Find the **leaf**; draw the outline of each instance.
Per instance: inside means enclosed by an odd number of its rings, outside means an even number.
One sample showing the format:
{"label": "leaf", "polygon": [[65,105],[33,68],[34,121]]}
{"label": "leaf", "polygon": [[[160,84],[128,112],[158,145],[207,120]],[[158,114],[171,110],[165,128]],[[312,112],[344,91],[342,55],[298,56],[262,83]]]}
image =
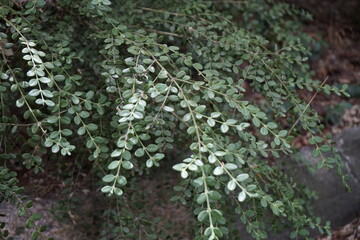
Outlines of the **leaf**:
{"label": "leaf", "polygon": [[267,122],[267,127],[271,129],[276,129],[277,128],[277,124],[273,122],[269,122],[268,124]]}
{"label": "leaf", "polygon": [[62,75],[56,75],[55,77],[54,75],[54,80],[57,81],[64,81],[65,79],[66,78]]}
{"label": "leaf", "polygon": [[243,174],[238,175],[236,179],[237,181],[242,182],[248,179],[249,177],[249,175],[245,173]]}
{"label": "leaf", "polygon": [[133,164],[129,161],[123,161],[122,164],[123,168],[124,168],[128,170],[132,169],[133,168]]}
{"label": "leaf", "polygon": [[143,59],[143,63],[148,64],[148,65],[154,62],[152,61],[154,60],[147,58],[145,59]]}
{"label": "leaf", "polygon": [[188,172],[184,170],[182,170],[181,173],[181,177],[185,179],[188,177]]}
{"label": "leaf", "polygon": [[187,131],[188,134],[191,135],[195,133],[196,129],[194,126],[192,126],[188,128]]}
{"label": "leaf", "polygon": [[86,126],[89,131],[94,131],[98,129],[98,126],[92,123],[91,123]]}
{"label": "leaf", "polygon": [[51,69],[55,68],[54,67],[54,64],[50,62],[45,62],[44,64],[46,68]]}
{"label": "leaf", "polygon": [[35,76],[36,73],[34,69],[29,69],[31,70],[27,71],[26,75],[29,77],[31,77]]}
{"label": "leaf", "polygon": [[197,171],[198,169],[197,165],[193,164],[189,164],[188,167],[189,170],[192,171]]}
{"label": "leaf", "polygon": [[127,104],[123,106],[122,105],[122,109],[127,110],[132,110],[134,108],[134,104]]}
{"label": "leaf", "polygon": [[32,215],[32,219],[36,221],[40,220],[41,218],[41,217],[40,213],[35,213]]}
{"label": "leaf", "polygon": [[214,154],[217,156],[222,157],[220,156],[225,156],[227,153],[223,151],[216,151]]}
{"label": "leaf", "polygon": [[237,120],[233,119],[228,119],[226,122],[227,124],[232,125],[236,124],[237,122]]}
{"label": "leaf", "polygon": [[120,165],[120,161],[113,161],[108,165],[108,169],[111,170],[112,170],[116,168]]}
{"label": "leaf", "polygon": [[19,108],[23,106],[25,102],[22,98],[18,99],[16,102],[16,106]]}
{"label": "leaf", "polygon": [[212,118],[216,118],[222,115],[221,114],[220,112],[212,112],[211,115]]}
{"label": "leaf", "polygon": [[69,129],[62,129],[61,133],[65,136],[69,136],[72,135],[72,131]]}
{"label": "leaf", "polygon": [[224,133],[225,133],[229,130],[229,126],[226,124],[222,124],[221,127],[221,132]]}
{"label": "leaf", "polygon": [[208,213],[205,209],[204,211],[201,211],[198,216],[198,218],[197,216],[198,221],[202,222],[206,219],[208,218]]}
{"label": "leaf", "polygon": [[311,153],[312,157],[315,158],[319,157],[320,155],[320,151],[317,149],[313,149]]}
{"label": "leaf", "polygon": [[234,170],[238,168],[236,164],[230,163],[226,163],[225,166],[226,169],[230,170]]}
{"label": "leaf", "polygon": [[252,120],[253,123],[255,127],[260,127],[260,120],[258,118],[254,117]]}
{"label": "leaf", "polygon": [[202,70],[203,68],[203,66],[199,63],[195,63],[194,62],[193,67],[199,70]]}
{"label": "leaf", "polygon": [[160,70],[162,71],[158,74],[158,78],[160,79],[164,79],[167,78],[168,74],[168,72],[164,70]]}
{"label": "leaf", "polygon": [[142,113],[138,112],[134,112],[133,114],[134,118],[138,119],[142,119],[144,117]]}
{"label": "leaf", "polygon": [[105,193],[109,193],[111,191],[112,187],[110,186],[104,186],[101,190],[101,192]]}
{"label": "leaf", "polygon": [[25,207],[27,208],[31,208],[33,206],[33,202],[30,200],[26,202]]}
{"label": "leaf", "polygon": [[50,107],[56,106],[55,105],[55,103],[53,101],[49,100],[45,100],[45,104]]}
{"label": "leaf", "polygon": [[267,206],[268,205],[266,200],[265,199],[261,199],[261,201],[260,202],[262,207],[266,208]]}
{"label": "leaf", "polygon": [[191,120],[191,115],[189,112],[187,115],[186,113],[183,117],[183,121],[185,122],[189,122],[187,121]]}
{"label": "leaf", "polygon": [[115,187],[114,192],[117,196],[121,196],[123,193],[123,192],[120,188],[116,188]]}
{"label": "leaf", "polygon": [[168,112],[173,112],[174,110],[174,108],[169,106],[164,106],[163,109]]}
{"label": "leaf", "polygon": [[51,149],[52,152],[55,153],[59,152],[60,148],[58,144],[54,144]]}
{"label": "leaf", "polygon": [[277,137],[274,138],[274,142],[276,145],[280,145],[281,143],[280,139]]}
{"label": "leaf", "polygon": [[77,132],[79,136],[80,134],[80,136],[84,134],[85,134],[86,130],[84,127],[80,127]]}
{"label": "leaf", "polygon": [[32,232],[31,236],[31,240],[37,240],[40,234],[38,231],[33,231],[35,232]]}
{"label": "leaf", "polygon": [[43,90],[43,95],[48,98],[52,98],[53,97],[53,93],[48,90]]}
{"label": "leaf", "polygon": [[219,192],[211,190],[211,191],[208,192],[209,198],[211,198],[213,200],[217,201],[221,199],[221,194]]}
{"label": "leaf", "polygon": [[235,190],[236,187],[236,183],[232,180],[228,182],[227,187],[229,191],[231,191]]}
{"label": "leaf", "polygon": [[246,197],[246,193],[243,191],[241,191],[238,196],[238,201],[241,202],[245,201]]}
{"label": "leaf", "polygon": [[114,150],[111,154],[111,157],[119,157],[123,152],[123,150],[119,149]]}
{"label": "leaf", "polygon": [[209,163],[215,163],[217,160],[216,156],[212,154],[208,156],[208,159]]}
{"label": "leaf", "polygon": [[[130,160],[131,158],[131,153],[129,151],[125,150],[125,152],[124,150],[122,156],[124,160]],[[126,143],[125,147],[127,147],[127,144],[129,143]]]}
{"label": "leaf", "polygon": [[40,105],[44,105],[45,101],[45,100],[41,98],[37,98],[39,99],[36,99],[35,103]]}
{"label": "leaf", "polygon": [[45,84],[52,82],[50,81],[52,80],[46,77],[41,77],[39,78],[40,82],[41,82]]}
{"label": "leaf", "polygon": [[146,162],[146,166],[147,168],[151,168],[152,167],[154,162],[153,163],[152,159],[148,159]]}
{"label": "leaf", "polygon": [[207,124],[211,127],[215,126],[215,122],[214,119],[210,118],[207,119]]}
{"label": "leaf", "polygon": [[331,151],[331,146],[329,145],[322,145],[320,148],[321,152],[327,152]]}
{"label": "leaf", "polygon": [[86,99],[87,99],[91,100],[94,96],[95,95],[94,91],[88,91],[86,94]]}
{"label": "leaf", "polygon": [[197,198],[197,200],[196,200],[198,204],[203,204],[206,200],[207,197],[205,193],[201,193]]}
{"label": "leaf", "polygon": [[192,64],[192,63],[191,59],[188,59],[188,58],[184,60],[184,64],[187,66],[191,66]]}
{"label": "leaf", "polygon": [[176,78],[180,79],[185,76],[186,72],[185,74],[185,71],[182,70],[180,71],[176,74]]}
{"label": "leaf", "polygon": [[285,137],[287,135],[287,131],[286,130],[282,130],[278,133],[279,137]]}
{"label": "leaf", "polygon": [[103,183],[104,182],[110,182],[114,181],[115,177],[113,174],[109,174],[105,176],[102,178]]}
{"label": "leaf", "polygon": [[79,114],[80,117],[83,118],[88,118],[90,115],[90,113],[86,111],[81,111]]}
{"label": "leaf", "polygon": [[38,96],[40,94],[40,90],[38,89],[32,89],[28,94],[31,96]]}
{"label": "leaf", "polygon": [[268,132],[267,128],[263,127],[260,129],[260,133],[263,135],[267,135],[268,133]]}
{"label": "leaf", "polygon": [[166,156],[162,153],[157,153],[152,157],[156,160],[160,160],[164,158]]}
{"label": "leaf", "polygon": [[38,55],[33,55],[33,60],[38,63],[42,63],[42,61]]}
{"label": "leaf", "polygon": [[224,171],[223,167],[219,166],[215,168],[213,172],[214,175],[221,175],[225,172]]}
{"label": "leaf", "polygon": [[150,144],[146,147],[147,151],[152,152],[154,152],[158,150],[158,145],[154,144]]}
{"label": "leaf", "polygon": [[145,152],[143,148],[140,148],[135,151],[135,156],[140,157],[142,157],[143,156]]}
{"label": "leaf", "polygon": [[188,165],[184,163],[179,163],[177,164],[172,167],[172,168],[177,171],[181,171]]}
{"label": "leaf", "polygon": [[127,184],[127,179],[123,176],[119,176],[117,180],[117,183],[121,186],[123,186]]}

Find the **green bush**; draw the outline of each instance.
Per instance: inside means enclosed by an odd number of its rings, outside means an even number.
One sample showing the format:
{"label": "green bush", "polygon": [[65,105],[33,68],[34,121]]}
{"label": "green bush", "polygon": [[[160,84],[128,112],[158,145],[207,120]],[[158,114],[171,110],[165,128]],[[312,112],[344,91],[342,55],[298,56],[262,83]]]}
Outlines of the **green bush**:
{"label": "green bush", "polygon": [[[143,173],[152,176],[154,167],[164,168],[166,162],[171,162],[175,174],[179,173],[182,179],[175,189],[180,192],[171,199],[185,205],[196,220],[192,224],[191,239],[239,239],[238,226],[241,222],[255,239],[265,239],[269,231],[291,228],[291,238],[307,237],[311,228],[329,232],[329,224],[322,225],[320,219],[309,214],[308,200],[314,195],[306,188],[298,187],[272,160],[293,152],[290,141],[299,134],[309,134],[314,157],[321,156],[318,168],[337,168],[341,174],[341,163],[334,150],[323,137],[319,116],[298,95],[298,89],[304,89],[314,96],[320,91],[347,95],[345,86],[340,89],[312,79],[307,61],[312,40],[301,31],[301,20],[310,18],[306,13],[290,5],[272,0],[222,1],[186,0],[182,1],[164,0],[122,1],[96,0],[88,1],[0,0],[0,41],[1,47],[0,78],[1,123],[0,132],[1,165],[0,170],[0,202],[6,200],[18,205],[24,216],[31,205],[18,198],[21,191],[13,171],[15,165],[36,173],[42,172],[45,164],[50,165],[47,175],[65,168],[65,165],[86,157],[79,167],[91,169],[96,189],[103,192],[107,201],[117,201],[117,208],[102,209],[106,224],[97,226],[100,239],[139,239],[138,231],[142,232],[142,239],[175,239],[183,233],[160,231],[151,224],[142,226],[138,219],[147,217],[132,215],[127,206],[136,203],[137,183],[143,180]],[[35,225],[40,216],[28,216],[35,227],[32,239],[37,239],[46,228]],[[324,157],[323,152],[334,152],[333,157]]]}

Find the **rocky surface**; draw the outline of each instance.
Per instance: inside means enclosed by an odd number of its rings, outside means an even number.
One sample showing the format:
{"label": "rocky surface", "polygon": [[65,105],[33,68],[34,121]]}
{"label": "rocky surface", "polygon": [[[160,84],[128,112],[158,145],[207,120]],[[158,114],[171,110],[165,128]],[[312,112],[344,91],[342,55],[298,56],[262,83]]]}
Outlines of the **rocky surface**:
{"label": "rocky surface", "polygon": [[[330,220],[332,224],[332,229],[336,230],[333,238],[328,236],[319,238],[319,240],[355,240],[360,239],[360,234],[358,228],[360,223],[356,218],[360,216],[360,127],[345,130],[336,137],[337,147],[344,164],[344,172],[349,178],[348,183],[351,188],[351,192],[347,192],[336,170],[320,170],[314,172],[310,172],[308,167],[291,158],[285,160],[285,170],[288,174],[318,193],[319,198],[313,202],[314,209],[314,213],[324,221]],[[306,165],[316,166],[320,158],[312,158],[311,153],[312,147],[305,147],[300,150],[300,156]],[[268,240],[289,240],[289,233],[284,232],[282,233],[273,235],[268,237]],[[242,240],[253,240],[246,232]],[[312,236],[319,235],[315,231]],[[357,221],[358,225],[353,223]]]}
{"label": "rocky surface", "polygon": [[[314,202],[314,212],[323,219],[332,221],[332,227],[339,227],[349,222],[359,216],[360,210],[360,132],[360,128],[354,128],[352,129],[347,129],[337,136],[336,140],[337,144],[337,148],[344,164],[344,172],[349,178],[348,183],[351,189],[350,193],[346,191],[340,177],[338,175],[336,170],[323,170],[311,173],[304,167],[298,165],[295,169],[295,173],[300,182],[305,184],[318,193],[319,199]],[[316,164],[320,159],[311,157],[311,148],[306,147],[301,150],[302,157],[311,164]]]}
{"label": "rocky surface", "polygon": [[[345,130],[336,137],[337,149],[341,157],[344,164],[344,172],[349,178],[347,182],[351,188],[351,192],[347,192],[336,170],[322,170],[314,172],[310,172],[308,168],[293,160],[287,162],[286,167],[286,172],[290,175],[294,176],[300,182],[308,186],[318,193],[319,198],[313,202],[314,209],[314,213],[324,221],[331,220],[333,230],[345,225],[346,226],[335,232],[338,233],[345,232],[341,229],[348,229],[350,225],[354,226],[353,221],[360,215],[360,127]],[[311,153],[312,147],[303,147],[300,152],[302,159],[308,164],[315,166],[320,160],[320,158],[312,158]],[[333,238],[326,237],[318,239],[355,239],[360,238],[352,238],[357,234],[356,232],[351,235],[350,233],[347,238]],[[283,235],[272,238],[278,240],[287,239],[289,238]],[[358,229],[356,226],[351,229]],[[350,221],[352,224],[348,224]]]}

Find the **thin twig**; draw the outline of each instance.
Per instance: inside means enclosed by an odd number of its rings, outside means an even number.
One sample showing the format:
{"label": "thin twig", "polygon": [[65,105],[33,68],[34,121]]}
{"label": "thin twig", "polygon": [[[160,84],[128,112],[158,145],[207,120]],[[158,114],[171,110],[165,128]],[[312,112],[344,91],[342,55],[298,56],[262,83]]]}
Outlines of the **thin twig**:
{"label": "thin twig", "polygon": [[319,88],[310,100],[308,104],[307,104],[305,108],[299,117],[293,125],[289,131],[289,135],[291,132],[300,120],[302,116],[303,116],[307,109],[315,98],[319,92],[321,88],[326,82],[328,79],[328,77],[326,77],[324,81],[322,83]]}

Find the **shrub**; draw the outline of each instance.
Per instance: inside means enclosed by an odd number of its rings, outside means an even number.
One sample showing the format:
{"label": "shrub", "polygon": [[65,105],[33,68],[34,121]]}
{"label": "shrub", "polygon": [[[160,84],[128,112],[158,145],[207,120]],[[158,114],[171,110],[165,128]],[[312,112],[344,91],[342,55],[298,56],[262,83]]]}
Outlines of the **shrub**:
{"label": "shrub", "polygon": [[[42,172],[45,164],[52,166],[53,172],[63,168],[64,164],[85,157],[89,159],[79,167],[90,168],[99,191],[103,192],[108,201],[117,201],[117,207],[102,210],[109,221],[102,239],[139,239],[137,232],[144,231],[143,239],[175,239],[176,234],[156,230],[152,225],[139,228],[140,223],[127,207],[137,200],[130,197],[144,173],[151,175],[154,167],[163,167],[165,162],[171,162],[176,173],[182,178],[176,188],[180,193],[171,199],[185,204],[196,220],[192,227],[192,239],[239,239],[238,222],[231,216],[238,215],[246,230],[256,239],[265,239],[268,232],[288,227],[292,229],[291,237],[309,236],[309,228],[318,228],[319,232],[329,231],[329,224],[322,225],[320,219],[309,214],[308,200],[314,195],[306,188],[298,187],[272,160],[293,152],[290,141],[299,134],[309,134],[314,157],[321,156],[318,168],[337,168],[341,174],[341,161],[332,146],[323,139],[322,125],[316,112],[298,96],[298,90],[303,89],[315,96],[320,91],[346,95],[346,85],[340,89],[312,79],[307,60],[311,39],[301,32],[300,20],[310,16],[288,4],[267,0],[228,3],[220,1],[130,1],[94,0],[90,1],[50,0],[16,1],[2,0],[0,9],[1,71],[0,93],[1,107],[1,168],[0,175],[1,201],[12,199],[25,215],[30,204],[18,198],[20,192],[13,167],[19,165],[36,173]],[[36,239],[45,228],[35,224],[39,217],[28,214],[34,228],[32,239]],[[334,152],[333,157],[324,157],[323,152]],[[171,153],[176,153],[176,159],[169,157]],[[103,226],[97,226],[100,233]]]}

